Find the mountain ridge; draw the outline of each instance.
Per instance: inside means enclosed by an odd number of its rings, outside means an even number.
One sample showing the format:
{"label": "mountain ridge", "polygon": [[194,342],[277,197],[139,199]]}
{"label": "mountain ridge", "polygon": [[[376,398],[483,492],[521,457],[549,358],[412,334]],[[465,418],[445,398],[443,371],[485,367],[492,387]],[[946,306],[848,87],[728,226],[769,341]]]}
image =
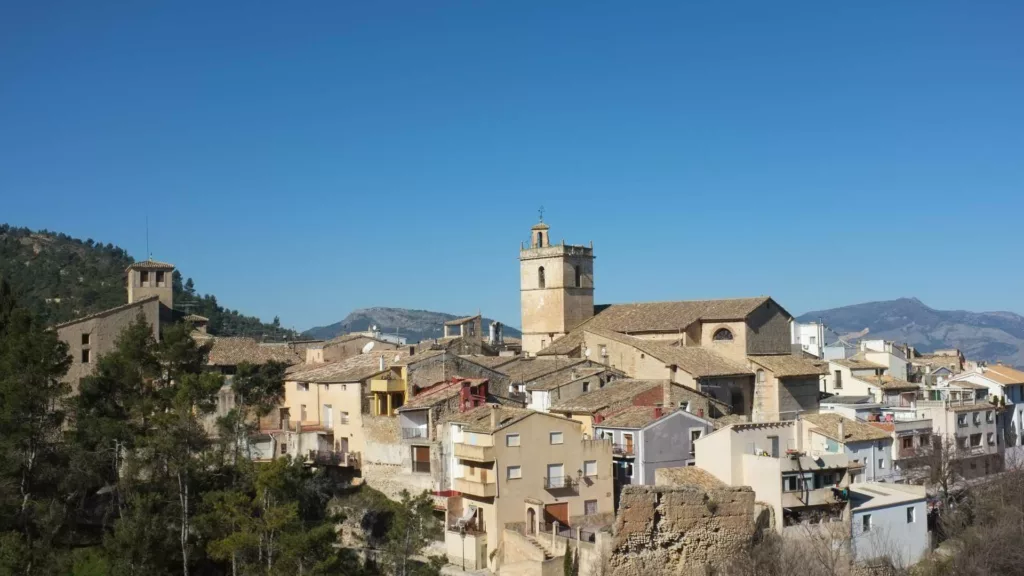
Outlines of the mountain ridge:
{"label": "mountain ridge", "polygon": [[858,335],[866,330],[865,336],[908,343],[923,352],[944,348],[958,348],[970,359],[1024,366],[1024,316],[1008,311],[976,312],[964,310],[939,310],[928,306],[917,297],[905,297],[892,300],[868,302],[823,310],[810,311],[797,317],[797,321],[808,322],[821,319],[828,328],[840,336]]}
{"label": "mountain ridge", "polygon": [[[411,342],[443,337],[443,323],[473,314],[457,315],[448,313],[425,310],[390,307],[370,307],[353,310],[344,319],[329,325],[312,327],[301,334],[302,338],[315,339],[329,339],[348,332],[359,332],[368,330],[370,326],[377,326],[381,332],[405,336]],[[517,338],[521,337],[520,331],[502,322],[504,336]],[[482,331],[485,336],[493,319],[482,318]]]}

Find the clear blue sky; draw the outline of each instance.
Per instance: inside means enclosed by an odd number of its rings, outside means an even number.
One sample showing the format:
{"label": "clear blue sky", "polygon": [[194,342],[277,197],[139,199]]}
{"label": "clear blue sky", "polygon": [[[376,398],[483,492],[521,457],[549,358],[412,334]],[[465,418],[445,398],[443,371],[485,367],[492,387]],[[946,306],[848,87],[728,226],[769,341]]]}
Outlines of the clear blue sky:
{"label": "clear blue sky", "polygon": [[143,259],[147,214],[154,257],[172,262],[227,306],[300,328],[337,321],[353,308],[379,305],[486,314],[519,325],[517,249],[544,204],[554,239],[595,243],[598,303],[772,294],[793,313],[871,300],[915,295],[934,307],[1024,312],[1021,219],[1024,197],[1024,1],[980,2],[643,2],[436,1],[384,2],[6,2],[0,13],[0,221],[119,244]]}

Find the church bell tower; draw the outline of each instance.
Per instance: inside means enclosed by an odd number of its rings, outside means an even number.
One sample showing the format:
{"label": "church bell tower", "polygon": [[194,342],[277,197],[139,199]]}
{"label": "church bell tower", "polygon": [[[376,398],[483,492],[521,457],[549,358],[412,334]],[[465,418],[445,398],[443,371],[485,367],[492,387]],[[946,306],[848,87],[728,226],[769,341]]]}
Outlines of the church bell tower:
{"label": "church bell tower", "polygon": [[592,317],[594,307],[593,246],[569,245],[563,242],[552,246],[549,235],[550,227],[541,220],[531,228],[530,246],[521,245],[520,256],[521,290],[521,316],[523,339],[523,353],[533,355],[570,331],[584,321]]}

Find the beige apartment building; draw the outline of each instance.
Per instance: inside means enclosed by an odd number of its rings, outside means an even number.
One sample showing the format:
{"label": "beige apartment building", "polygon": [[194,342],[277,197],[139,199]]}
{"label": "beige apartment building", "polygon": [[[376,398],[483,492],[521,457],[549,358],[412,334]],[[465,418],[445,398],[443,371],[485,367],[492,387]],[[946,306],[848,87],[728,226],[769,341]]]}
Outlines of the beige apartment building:
{"label": "beige apartment building", "polygon": [[[453,473],[453,486],[462,496],[448,499],[446,542],[449,559],[460,565],[465,558],[467,569],[497,569],[501,560],[494,552],[506,537],[535,539],[538,533],[566,533],[587,529],[593,532],[610,523],[613,513],[612,445],[610,441],[585,439],[579,422],[550,414],[505,406],[485,405],[449,418],[450,438],[456,463]],[[467,543],[466,556],[462,555],[463,534],[473,539]]]}
{"label": "beige apartment building", "polygon": [[849,503],[842,490],[850,485],[850,472],[862,468],[864,464],[851,464],[847,454],[814,449],[811,445],[811,427],[804,420],[798,420],[730,425],[719,429],[696,440],[696,465],[730,486],[749,486],[756,492],[756,500],[771,507],[775,528],[781,532],[787,527],[809,522],[849,520]]}

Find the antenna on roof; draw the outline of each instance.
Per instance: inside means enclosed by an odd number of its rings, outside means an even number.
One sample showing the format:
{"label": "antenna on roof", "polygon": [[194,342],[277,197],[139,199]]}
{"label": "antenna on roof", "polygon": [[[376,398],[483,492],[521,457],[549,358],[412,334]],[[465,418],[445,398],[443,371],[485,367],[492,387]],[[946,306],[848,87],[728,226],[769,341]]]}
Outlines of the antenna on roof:
{"label": "antenna on roof", "polygon": [[366,354],[370,352],[374,347],[375,343],[374,341],[370,341],[365,344],[362,348],[361,352],[362,354]]}
{"label": "antenna on roof", "polygon": [[148,213],[146,216],[146,226],[145,230],[146,236],[146,256],[147,260],[152,260],[152,255],[150,251],[149,236]]}

